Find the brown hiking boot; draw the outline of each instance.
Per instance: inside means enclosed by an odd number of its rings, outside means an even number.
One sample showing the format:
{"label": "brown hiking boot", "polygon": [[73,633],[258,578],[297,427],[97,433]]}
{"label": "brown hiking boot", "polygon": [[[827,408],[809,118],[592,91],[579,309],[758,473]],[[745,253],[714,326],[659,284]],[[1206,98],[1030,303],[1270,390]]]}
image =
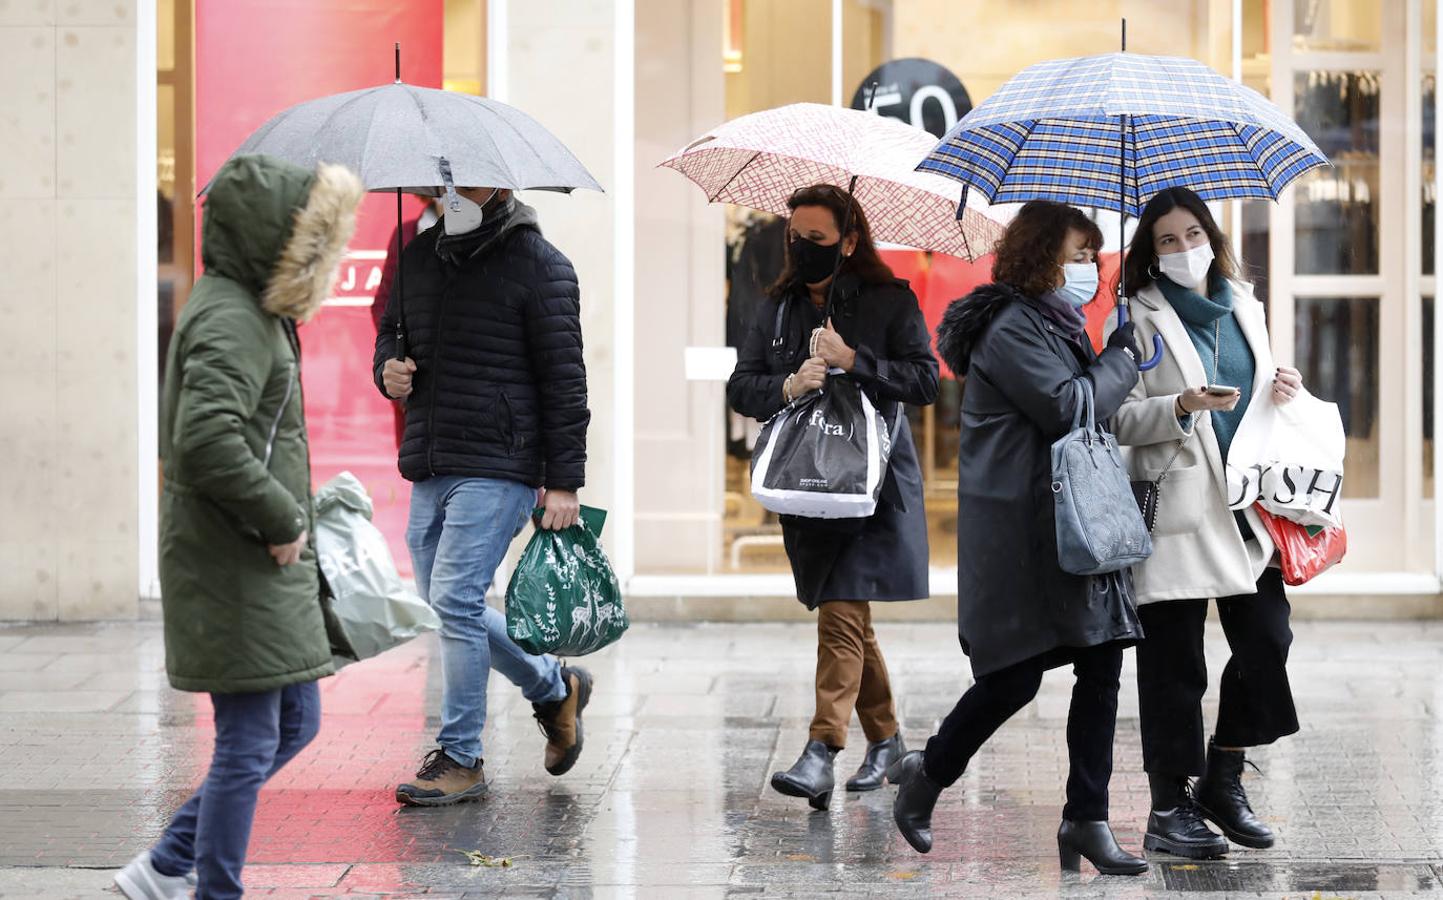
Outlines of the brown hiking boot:
{"label": "brown hiking boot", "polygon": [[583,668],[563,666],[561,670],[562,679],[567,688],[567,697],[558,701],[533,704],[534,714],[547,741],[545,752],[545,768],[551,775],[560,776],[569,771],[578,759],[583,746],[583,732],[582,713],[589,702],[593,684],[592,676]]}
{"label": "brown hiking boot", "polygon": [[472,768],[466,768],[449,757],[443,749],[438,748],[426,756],[414,780],[397,786],[395,795],[398,802],[404,805],[421,806],[444,806],[479,799],[486,794],[488,787],[484,777],[483,764],[479,759]]}

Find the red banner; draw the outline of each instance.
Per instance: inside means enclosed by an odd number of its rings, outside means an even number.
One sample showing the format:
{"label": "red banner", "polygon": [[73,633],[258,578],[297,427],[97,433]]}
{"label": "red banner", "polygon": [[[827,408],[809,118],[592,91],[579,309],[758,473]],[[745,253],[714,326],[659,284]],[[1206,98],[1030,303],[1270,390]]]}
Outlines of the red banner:
{"label": "red banner", "polygon": [[[305,0],[195,0],[195,133],[197,185],[204,185],[246,137],[276,113],[299,102],[330,94],[388,83],[394,79],[394,43],[402,43],[402,77],[409,83],[439,88],[442,80],[443,0]],[[315,478],[318,484],[347,468],[363,480],[376,502],[375,522],[388,537],[398,566],[408,574],[411,564],[403,541],[410,488],[396,473],[396,451],[391,408],[372,385],[370,364],[375,335],[369,310],[396,220],[394,195],[373,195],[363,204],[355,238],[334,295],[319,316],[302,330],[304,386]],[[407,216],[416,216],[420,201],[409,200]]]}

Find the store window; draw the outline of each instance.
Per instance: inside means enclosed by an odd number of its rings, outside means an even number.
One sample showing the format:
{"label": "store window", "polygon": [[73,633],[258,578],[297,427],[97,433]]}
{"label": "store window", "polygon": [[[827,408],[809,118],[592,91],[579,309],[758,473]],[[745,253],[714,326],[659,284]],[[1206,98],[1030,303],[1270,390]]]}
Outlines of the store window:
{"label": "store window", "polygon": [[1421,412],[1423,496],[1428,499],[1435,497],[1434,434],[1434,389],[1433,378],[1435,355],[1433,328],[1436,285],[1435,258],[1436,198],[1436,160],[1437,22],[1437,0],[1427,0],[1422,5],[1422,59],[1420,118],[1418,133],[1422,156],[1420,193],[1421,215],[1421,325],[1418,336],[1422,361],[1422,408]]}
{"label": "store window", "polygon": [[1311,392],[1337,403],[1347,437],[1347,475],[1344,486],[1344,497],[1376,497],[1379,493],[1380,424],[1379,419],[1379,302],[1373,297],[1308,297],[1295,300],[1295,362]]}
{"label": "store window", "polygon": [[192,13],[190,0],[159,0],[157,7],[157,298],[158,346],[156,386],[159,392],[163,384],[165,362],[176,319],[187,298],[194,279],[194,171],[192,99]]}
{"label": "store window", "polygon": [[1293,51],[1298,52],[1376,52],[1382,49],[1382,15],[1384,4],[1381,0],[1293,0]]}
{"label": "store window", "polygon": [[1435,303],[1433,294],[1425,294],[1421,299],[1422,313],[1421,317],[1422,325],[1418,335],[1422,357],[1422,415],[1424,498],[1435,497],[1434,436],[1434,370],[1435,364],[1434,327]]}
{"label": "store window", "polygon": [[1295,73],[1294,86],[1296,120],[1332,162],[1334,167],[1317,170],[1301,179],[1295,194],[1296,224],[1295,271],[1301,275],[1362,275],[1379,273],[1378,219],[1381,202],[1379,170],[1380,76],[1375,72],[1312,71]]}
{"label": "store window", "polygon": [[[722,51],[727,119],[797,102],[830,103],[832,98],[831,0],[724,0],[724,44]],[[756,422],[728,411],[726,479],[723,541],[728,572],[785,572],[788,566],[777,517],[763,509],[751,495],[749,465],[759,428]],[[727,290],[726,339],[729,346],[740,346],[767,291],[780,274],[783,265],[784,219],[740,207],[728,207],[726,256]],[[884,11],[875,4],[848,0],[843,4],[844,96],[851,97],[850,78],[859,81],[880,61]]]}
{"label": "store window", "polygon": [[[843,102],[849,103],[871,69],[890,60],[921,57],[958,76],[973,105],[979,103],[1025,66],[1051,58],[1087,55],[1115,48],[1118,21],[1099,16],[1081,26],[1074,5],[1057,0],[1037,0],[1024,4],[995,0],[846,0],[843,4]],[[728,118],[790,102],[830,102],[830,0],[724,0],[727,19],[723,54]],[[932,563],[937,569],[955,566],[960,387],[955,379],[944,376],[937,404],[907,411],[923,469]],[[729,433],[724,558],[730,571],[786,571],[777,523],[751,499],[746,474],[755,425],[733,417]],[[1218,67],[1210,53],[1232,33],[1231,11],[1197,0],[1186,3],[1188,14],[1178,15],[1179,0],[1129,1],[1120,11],[1129,17],[1129,48],[1138,52],[1192,56]],[[899,276],[909,279],[930,325],[934,326],[948,303],[990,279],[991,257],[974,262],[898,250],[886,257]],[[734,344],[758,283],[758,268],[768,274],[780,268],[779,234],[763,237],[765,253],[751,251],[760,229],[757,215],[736,209],[729,216],[728,264],[731,277],[727,331]],[[1268,228],[1266,206],[1249,204],[1246,254],[1266,286]],[[1257,80],[1267,88],[1267,65],[1261,64]]]}
{"label": "store window", "polygon": [[[416,0],[400,5],[374,0],[359,5],[353,0],[307,0],[313,14],[287,22],[276,4],[259,0],[157,0],[158,281],[159,357],[157,361],[157,391],[174,327],[198,272],[196,189],[266,117],[295,102],[391,80],[391,41],[402,42],[402,75],[412,83],[477,93],[484,89],[486,0]],[[314,477],[321,484],[340,471],[351,471],[364,482],[375,504],[374,521],[387,537],[402,574],[409,574],[409,556],[403,543],[409,488],[397,472],[393,407],[377,395],[367,375],[374,338],[373,301],[395,226],[395,202],[373,195],[365,199],[334,293],[318,316],[302,328],[306,403]],[[266,77],[236,76],[247,54],[205,52],[220,47],[277,48]],[[421,200],[413,201],[411,215],[419,213]]]}

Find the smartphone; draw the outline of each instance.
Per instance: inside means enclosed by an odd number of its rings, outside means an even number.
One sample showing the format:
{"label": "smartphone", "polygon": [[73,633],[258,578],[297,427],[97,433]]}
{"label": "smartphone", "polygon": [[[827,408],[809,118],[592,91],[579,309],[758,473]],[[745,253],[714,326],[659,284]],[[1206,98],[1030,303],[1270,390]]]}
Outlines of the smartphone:
{"label": "smartphone", "polygon": [[1209,395],[1220,397],[1230,397],[1240,393],[1238,388],[1225,385],[1207,385],[1204,390]]}

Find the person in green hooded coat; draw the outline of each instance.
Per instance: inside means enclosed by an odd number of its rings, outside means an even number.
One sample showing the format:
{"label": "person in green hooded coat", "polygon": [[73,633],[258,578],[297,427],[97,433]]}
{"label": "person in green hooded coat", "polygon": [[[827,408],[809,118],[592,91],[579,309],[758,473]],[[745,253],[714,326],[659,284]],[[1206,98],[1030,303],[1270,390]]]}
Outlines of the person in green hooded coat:
{"label": "person in green hooded coat", "polygon": [[333,672],[317,559],[309,539],[313,529],[310,464],[301,390],[298,326],[316,313],[330,290],[364,191],[357,177],[344,167],[324,165],[312,172],[265,156],[239,156],[224,164],[211,184],[205,204],[202,255],[205,270],[183,312],[170,347],[161,406],[161,444],[165,481],[161,507],[160,556],[167,672],[173,688],[211,694],[216,734],[212,765],[203,784],[175,816],[161,840],[118,874],[116,883],[129,898],[189,897],[188,875],[195,869],[197,898],[241,897],[241,875],[258,793],[263,783],[309,743],[321,724],[317,680]]}

